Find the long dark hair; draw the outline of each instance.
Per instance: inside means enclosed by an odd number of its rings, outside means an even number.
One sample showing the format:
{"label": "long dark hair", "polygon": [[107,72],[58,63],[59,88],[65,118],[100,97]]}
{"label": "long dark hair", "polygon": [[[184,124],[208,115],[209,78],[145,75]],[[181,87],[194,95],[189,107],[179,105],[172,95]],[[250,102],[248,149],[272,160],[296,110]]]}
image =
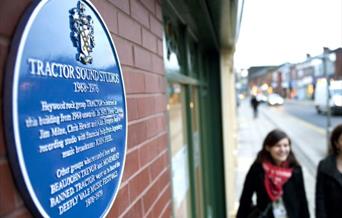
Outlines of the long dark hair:
{"label": "long dark hair", "polygon": [[[263,148],[259,151],[256,159],[255,162],[260,163],[265,162],[263,161],[268,161],[274,164],[276,164],[275,163],[270,153],[266,148],[267,146],[272,147],[276,145],[279,141],[285,138],[287,138],[289,142],[290,148],[291,146],[291,140],[289,136],[283,131],[279,129],[275,129],[270,132],[269,132],[264,140],[262,147]],[[290,167],[299,166],[299,163],[296,158],[291,148],[290,151],[287,161],[288,161]]]}
{"label": "long dark hair", "polygon": [[340,152],[336,145],[337,145],[339,138],[342,134],[342,124],[338,124],[340,125],[337,125],[334,129],[331,134],[330,139],[329,154],[338,155],[339,151]]}

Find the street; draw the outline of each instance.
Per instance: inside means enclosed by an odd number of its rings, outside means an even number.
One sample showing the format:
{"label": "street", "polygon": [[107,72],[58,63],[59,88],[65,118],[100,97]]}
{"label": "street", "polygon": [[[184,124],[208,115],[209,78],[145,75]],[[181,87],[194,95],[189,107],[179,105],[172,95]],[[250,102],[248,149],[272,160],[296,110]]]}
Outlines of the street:
{"label": "street", "polygon": [[[326,128],[327,116],[323,114],[319,114],[317,113],[313,102],[311,101],[305,101],[287,100],[283,106],[281,106],[286,112],[303,120],[319,127],[324,129]],[[338,115],[332,115],[331,118],[331,126],[333,127],[340,123],[342,123],[342,115],[340,114]]]}
{"label": "street", "polygon": [[[266,104],[260,105],[258,118],[253,119],[252,110],[249,103],[249,99],[245,99],[240,105],[238,109],[239,131],[238,139],[236,181],[237,192],[236,193],[236,203],[238,206],[238,200],[240,196],[245,176],[251,164],[254,160],[257,152],[261,149],[262,142],[267,133],[274,128],[279,128],[283,130],[288,134],[292,141],[292,148],[296,156],[303,168],[305,185],[311,216],[314,217],[314,202],[315,186],[316,170],[318,163],[327,153],[327,139],[325,129],[325,116],[316,113],[314,106],[311,102],[286,101],[284,105],[275,107],[271,107]],[[332,127],[342,122],[342,116],[332,116]]]}

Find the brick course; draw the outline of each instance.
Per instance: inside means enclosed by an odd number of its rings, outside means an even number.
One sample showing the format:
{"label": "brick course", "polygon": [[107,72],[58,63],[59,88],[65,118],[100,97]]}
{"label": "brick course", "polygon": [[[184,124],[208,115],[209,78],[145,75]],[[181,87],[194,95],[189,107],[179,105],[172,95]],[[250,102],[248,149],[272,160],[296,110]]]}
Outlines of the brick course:
{"label": "brick course", "polygon": [[138,117],[138,112],[137,99],[133,98],[127,98],[127,105],[128,121],[136,120]]}
{"label": "brick course", "polygon": [[150,174],[153,181],[164,169],[168,167],[168,154],[169,153],[165,152],[157,158],[150,167]]}
{"label": "brick course", "polygon": [[162,58],[158,56],[153,54],[152,57],[152,71],[159,74],[163,74],[164,65],[163,60]]}
{"label": "brick course", "polygon": [[149,173],[148,168],[145,168],[137,174],[134,177],[130,179],[129,184],[129,188],[130,194],[129,192],[130,198],[133,201],[135,201],[138,197],[140,200],[141,196],[139,196],[143,193],[146,188],[150,184]]}
{"label": "brick course", "polygon": [[152,185],[144,195],[143,200],[145,212],[146,213],[149,211],[146,211],[152,209],[153,205],[155,202],[154,198],[155,199],[157,199],[159,194],[163,191],[164,188],[168,186],[168,184],[170,184],[168,171],[164,171],[157,180],[156,179]]}
{"label": "brick course", "polygon": [[144,28],[142,30],[142,38],[143,46],[147,49],[155,53],[156,51],[157,53],[157,38],[149,31]]}
{"label": "brick course", "polygon": [[156,16],[159,20],[160,21],[162,22],[162,14],[161,5],[160,4],[156,4]]}
{"label": "brick course", "polygon": [[145,144],[142,145],[139,149],[139,154],[140,158],[139,162],[141,167],[143,167],[150,164],[160,153],[160,150],[158,149],[160,141],[160,138],[164,136],[162,135],[158,135],[150,141]]}
{"label": "brick course", "polygon": [[14,181],[13,181],[7,161],[1,160],[0,161],[0,211],[0,217],[4,216],[15,210],[16,206],[15,191]]}
{"label": "brick course", "polygon": [[120,9],[124,12],[128,14],[131,13],[128,11],[130,11],[129,7],[130,7],[129,5],[129,1],[127,0],[109,0],[109,2],[110,2],[114,5]]}
{"label": "brick course", "polygon": [[172,215],[172,208],[171,201],[169,202],[168,203],[162,212],[162,213],[160,217],[161,218],[169,218],[170,216],[171,213]]}
{"label": "brick course", "polygon": [[121,187],[121,188],[117,195],[114,203],[111,210],[108,215],[108,217],[118,217],[129,207],[130,201],[129,196],[128,185],[123,186],[125,187]]}
{"label": "brick course", "polygon": [[98,11],[100,11],[101,16],[105,22],[107,27],[111,33],[118,33],[118,26],[116,16],[117,18],[117,11],[109,2],[105,1],[95,1],[94,4]]}
{"label": "brick course", "polygon": [[145,76],[143,72],[135,69],[129,68],[123,68],[125,82],[126,94],[136,94],[140,93],[140,94],[145,92],[145,88],[144,79]]}
{"label": "brick course", "polygon": [[155,218],[156,217],[161,217],[162,211],[167,207],[170,202],[171,193],[171,189],[170,186],[168,186],[164,188],[164,189],[158,197],[158,202],[157,200],[154,206],[153,206],[151,211],[149,213],[147,217]]}
{"label": "brick course", "polygon": [[140,156],[139,152],[136,148],[136,150],[130,151],[130,152],[126,154],[125,167],[123,177],[123,182],[130,178],[131,176],[139,170],[139,166],[140,160],[139,156]]}
{"label": "brick course", "polygon": [[115,43],[116,48],[119,58],[120,56],[120,61],[121,65],[133,66],[133,44],[128,41],[119,37],[115,36],[114,35],[113,39]]}
{"label": "brick course", "polygon": [[141,0],[142,4],[145,5],[145,6],[153,15],[155,12],[155,7],[156,1],[154,0]]}
{"label": "brick course", "polygon": [[127,15],[119,12],[118,15],[118,23],[119,35],[123,38],[129,39],[130,40],[138,44],[141,44],[141,27],[137,22]]}
{"label": "brick course", "polygon": [[129,124],[128,129],[128,140],[127,145],[128,149],[134,148],[135,147],[147,140],[146,133],[146,126],[145,122],[137,122],[139,123]]}
{"label": "brick course", "polygon": [[142,201],[140,200],[138,201],[131,207],[129,209],[123,216],[123,218],[143,217]]}
{"label": "brick course", "polygon": [[157,48],[158,54],[159,56],[163,56],[163,44],[162,40],[157,40]]}
{"label": "brick course", "polygon": [[131,0],[131,15],[134,19],[147,28],[149,28],[150,24],[149,23],[149,14],[148,10],[144,8],[144,7],[139,1],[135,0]]}
{"label": "brick course", "polygon": [[163,35],[163,27],[162,25],[158,25],[160,24],[160,20],[159,22],[155,17],[155,16],[150,15],[151,31],[152,32],[160,39],[162,39]]}
{"label": "brick course", "polygon": [[134,60],[135,66],[143,70],[150,71],[152,71],[153,66],[152,65],[152,54],[147,50],[139,46],[134,46]]}

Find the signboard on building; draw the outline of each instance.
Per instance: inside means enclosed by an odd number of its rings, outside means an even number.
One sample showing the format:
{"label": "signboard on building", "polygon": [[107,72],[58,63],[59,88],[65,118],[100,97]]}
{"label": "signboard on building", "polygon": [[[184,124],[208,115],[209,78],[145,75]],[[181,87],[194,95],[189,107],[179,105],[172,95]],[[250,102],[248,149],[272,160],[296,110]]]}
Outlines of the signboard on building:
{"label": "signboard on building", "polygon": [[109,211],[118,192],[125,162],[127,135],[127,119],[125,90],[120,65],[114,45],[109,32],[95,7],[88,0],[43,0],[35,1],[24,17],[15,36],[6,73],[4,108],[5,130],[11,164],[20,190],[26,203],[35,216],[52,217],[104,217]]}

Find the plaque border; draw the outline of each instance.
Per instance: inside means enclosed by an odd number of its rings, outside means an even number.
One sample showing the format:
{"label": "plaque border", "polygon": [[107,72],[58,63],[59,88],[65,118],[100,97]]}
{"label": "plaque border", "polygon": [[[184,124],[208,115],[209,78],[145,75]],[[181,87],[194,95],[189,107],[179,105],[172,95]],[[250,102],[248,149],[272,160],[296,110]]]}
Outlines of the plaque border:
{"label": "plaque border", "polygon": [[[45,217],[49,217],[49,215],[40,202],[33,189],[24,161],[21,142],[20,138],[18,118],[19,115],[17,110],[18,84],[20,70],[20,66],[25,44],[30,30],[38,14],[49,1],[59,1],[57,0],[34,0],[24,12],[18,23],[17,27],[14,31],[14,33],[9,51],[3,82],[3,103],[2,107],[3,111],[4,135],[5,142],[7,145],[7,152],[9,159],[9,163],[13,178],[22,197],[25,204],[34,216]],[[82,2],[92,9],[101,24],[103,29],[109,38],[109,42],[115,55],[115,59],[121,77],[123,98],[125,113],[125,140],[121,174],[117,184],[117,189],[108,203],[101,216],[106,217],[113,205],[119,191],[124,171],[126,159],[127,151],[128,119],[127,102],[125,84],[120,61],[113,39],[104,20],[99,12],[93,4],[88,0],[79,0],[75,2]]]}

